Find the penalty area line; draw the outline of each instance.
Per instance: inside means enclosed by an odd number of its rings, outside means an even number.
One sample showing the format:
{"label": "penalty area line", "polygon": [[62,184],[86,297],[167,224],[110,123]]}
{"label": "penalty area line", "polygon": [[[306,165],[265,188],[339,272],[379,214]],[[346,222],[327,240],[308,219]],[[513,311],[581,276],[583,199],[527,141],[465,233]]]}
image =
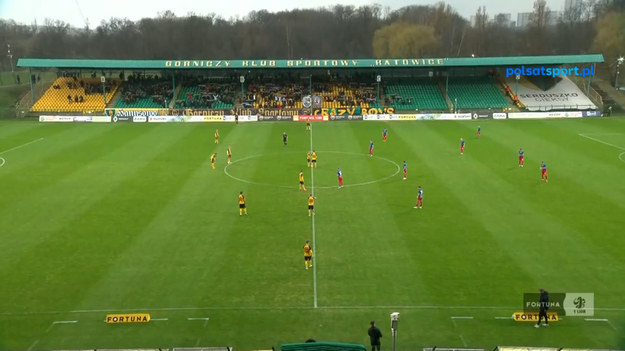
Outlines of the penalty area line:
{"label": "penalty area line", "polygon": [[34,140],[31,141],[6,150],[0,152],[0,155],[10,152],[29,145],[40,141],[45,139],[42,136],[41,138]]}
{"label": "penalty area line", "polygon": [[594,141],[602,144],[616,148],[620,150],[625,151],[625,148],[614,144],[609,143],[599,139],[580,133],[578,133],[578,135],[583,137]]}

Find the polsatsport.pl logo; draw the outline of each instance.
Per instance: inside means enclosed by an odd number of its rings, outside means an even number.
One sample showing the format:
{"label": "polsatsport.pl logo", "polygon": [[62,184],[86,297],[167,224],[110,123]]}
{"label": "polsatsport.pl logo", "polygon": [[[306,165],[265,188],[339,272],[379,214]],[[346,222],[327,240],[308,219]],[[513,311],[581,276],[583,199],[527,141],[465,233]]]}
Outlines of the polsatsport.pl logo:
{"label": "polsatsport.pl logo", "polygon": [[582,68],[578,67],[567,67],[569,68],[561,67],[562,68],[554,67],[530,67],[523,66],[519,67],[510,67],[506,68],[506,77],[517,76],[547,76],[551,77],[564,76],[581,76],[579,77],[595,76],[595,71],[594,66],[586,67]]}

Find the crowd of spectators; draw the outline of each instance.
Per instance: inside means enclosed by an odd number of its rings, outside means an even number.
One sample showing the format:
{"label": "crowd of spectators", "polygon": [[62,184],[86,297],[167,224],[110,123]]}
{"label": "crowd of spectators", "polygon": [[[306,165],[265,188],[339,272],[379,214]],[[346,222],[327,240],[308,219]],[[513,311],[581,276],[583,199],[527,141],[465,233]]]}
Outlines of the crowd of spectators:
{"label": "crowd of spectators", "polygon": [[230,80],[216,79],[210,80],[192,76],[190,77],[185,77],[183,82],[184,94],[179,95],[176,106],[180,108],[220,108],[226,105],[231,107],[235,103],[238,85]]}
{"label": "crowd of spectators", "polygon": [[[53,85],[52,88],[56,90],[60,90],[66,87],[70,92],[67,96],[68,103],[84,103],[86,95],[102,94],[103,90],[102,84],[99,80],[91,78],[82,78],[78,72],[64,72],[60,74],[66,79],[62,82]],[[111,93],[114,89],[117,83],[115,80],[110,80],[104,83],[104,89],[107,94]],[[65,87],[61,86],[65,84]]]}
{"label": "crowd of spectators", "polygon": [[168,100],[173,94],[173,90],[171,80],[155,75],[151,75],[133,74],[128,77],[122,88],[122,94],[121,99],[128,105],[132,105],[141,99],[150,98],[152,102],[163,107],[167,107]]}

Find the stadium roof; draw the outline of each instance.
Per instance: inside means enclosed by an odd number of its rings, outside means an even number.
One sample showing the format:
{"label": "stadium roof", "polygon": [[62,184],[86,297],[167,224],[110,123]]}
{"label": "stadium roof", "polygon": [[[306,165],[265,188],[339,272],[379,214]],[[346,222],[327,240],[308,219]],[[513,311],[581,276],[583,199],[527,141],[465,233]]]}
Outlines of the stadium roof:
{"label": "stadium roof", "polygon": [[586,55],[529,56],[503,57],[479,57],[445,58],[371,59],[310,59],[288,60],[257,59],[251,60],[212,60],[200,59],[178,60],[117,60],[95,59],[56,59],[20,58],[17,63],[18,67],[41,68],[89,69],[142,69],[151,70],[174,69],[257,69],[280,68],[299,68],[303,69],[316,68],[399,68],[497,66],[546,65],[577,64],[600,63],[604,62],[603,54],[590,54]]}

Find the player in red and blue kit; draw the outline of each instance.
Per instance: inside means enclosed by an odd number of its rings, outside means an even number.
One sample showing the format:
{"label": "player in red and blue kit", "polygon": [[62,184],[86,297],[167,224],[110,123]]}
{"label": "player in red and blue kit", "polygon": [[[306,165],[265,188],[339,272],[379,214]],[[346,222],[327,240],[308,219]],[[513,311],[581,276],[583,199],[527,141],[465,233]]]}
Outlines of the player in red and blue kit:
{"label": "player in red and blue kit", "polygon": [[477,137],[479,138],[481,135],[481,126],[478,125],[477,132]]}
{"label": "player in red and blue kit", "polygon": [[519,167],[524,167],[524,151],[521,147],[519,150]]}
{"label": "player in red and blue kit", "polygon": [[465,154],[464,153],[465,144],[465,140],[462,138],[460,138],[460,147],[461,155]]}
{"label": "player in red and blue kit", "polygon": [[386,128],[384,128],[383,131],[383,141],[386,142],[387,140],[387,136],[388,132]]}
{"label": "player in red and blue kit", "polygon": [[374,143],[371,139],[370,141],[369,146],[369,156],[373,156]]}
{"label": "player in red and blue kit", "polygon": [[337,167],[337,175],[338,179],[339,189],[343,187],[343,181],[342,172],[339,167],[338,169]]}
{"label": "player in red and blue kit", "polygon": [[414,207],[415,208],[422,208],[423,206],[423,190],[421,186],[418,186],[418,193],[416,203]]}
{"label": "player in red and blue kit", "polygon": [[406,180],[407,178],[407,163],[404,159],[403,164],[403,174],[404,172],[403,180]]}
{"label": "player in red and blue kit", "polygon": [[540,170],[541,168],[541,182],[543,181],[548,182],[548,178],[547,167],[546,163],[543,161],[541,161],[541,165]]}

